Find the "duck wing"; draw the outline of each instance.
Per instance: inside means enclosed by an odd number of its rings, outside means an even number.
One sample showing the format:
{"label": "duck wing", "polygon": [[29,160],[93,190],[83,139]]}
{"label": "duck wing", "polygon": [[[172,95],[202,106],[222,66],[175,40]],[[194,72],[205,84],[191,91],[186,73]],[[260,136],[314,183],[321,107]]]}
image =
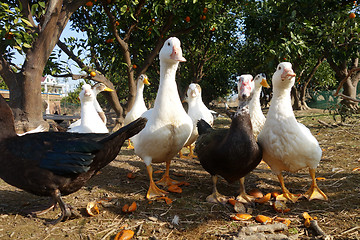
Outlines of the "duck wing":
{"label": "duck wing", "polygon": [[207,150],[210,144],[212,145],[210,146],[216,146],[223,140],[226,135],[228,131],[228,129],[213,129],[205,120],[201,119],[200,119],[197,124],[198,131],[199,133],[199,137],[197,138],[195,147],[194,151],[200,156],[203,152]]}
{"label": "duck wing", "polygon": [[74,134],[63,132],[58,132],[56,133],[42,133],[27,135],[6,140],[7,149],[10,154],[20,160],[25,160],[31,164],[41,168],[49,170],[55,174],[65,176],[71,174],[78,174],[88,171],[96,153],[102,148],[103,144],[98,141],[103,138],[105,134],[100,134],[103,136],[98,136],[94,134]]}

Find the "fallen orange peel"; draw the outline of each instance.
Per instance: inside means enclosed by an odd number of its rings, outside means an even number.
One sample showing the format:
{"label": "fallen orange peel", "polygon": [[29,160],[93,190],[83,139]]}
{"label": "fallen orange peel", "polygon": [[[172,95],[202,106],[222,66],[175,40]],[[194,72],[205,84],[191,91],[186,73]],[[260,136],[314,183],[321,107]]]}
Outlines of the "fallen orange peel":
{"label": "fallen orange peel", "polygon": [[285,202],[283,201],[277,200],[273,203],[273,207],[276,212],[285,213],[289,212],[290,210],[291,209],[287,207]]}
{"label": "fallen orange peel", "polygon": [[248,194],[256,198],[263,198],[264,196],[262,192],[258,189],[254,189],[250,190]]}
{"label": "fallen orange peel", "polygon": [[91,216],[95,216],[99,214],[99,212],[100,212],[96,202],[89,202],[87,205],[86,209],[87,213]]}
{"label": "fallen orange peel", "polygon": [[182,193],[182,189],[177,185],[171,185],[168,187],[168,191],[171,192],[178,193]]}
{"label": "fallen orange peel", "polygon": [[135,174],[133,172],[129,172],[127,175],[127,178],[132,179],[136,178],[135,177]]}
{"label": "fallen orange peel", "polygon": [[134,231],[130,230],[121,230],[114,238],[114,240],[128,240],[132,239],[132,238],[134,235]]}
{"label": "fallen orange peel", "polygon": [[272,223],[273,219],[264,215],[257,215],[255,219],[257,221],[263,224],[267,224]]}
{"label": "fallen orange peel", "polygon": [[172,202],[173,201],[169,198],[165,196],[160,197],[156,198],[156,200],[165,200],[166,204],[171,204]]}
{"label": "fallen orange peel", "polygon": [[269,201],[271,197],[271,193],[269,193],[267,194],[261,198],[257,199],[255,199],[255,202],[258,203],[262,204],[268,202]]}
{"label": "fallen orange peel", "polygon": [[241,221],[242,220],[250,220],[253,216],[249,214],[241,213],[237,213],[239,214],[232,215],[231,218],[233,220]]}

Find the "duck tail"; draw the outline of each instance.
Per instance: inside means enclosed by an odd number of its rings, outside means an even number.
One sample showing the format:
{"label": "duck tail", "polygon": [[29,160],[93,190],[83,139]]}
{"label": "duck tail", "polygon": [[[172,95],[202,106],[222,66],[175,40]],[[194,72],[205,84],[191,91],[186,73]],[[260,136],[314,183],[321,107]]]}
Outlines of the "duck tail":
{"label": "duck tail", "polygon": [[118,136],[122,134],[124,139],[128,139],[137,134],[144,128],[147,122],[147,119],[141,117],[121,128],[117,131],[103,139],[99,142],[103,143],[113,139]]}
{"label": "duck tail", "polygon": [[208,129],[212,129],[212,128],[205,120],[201,119],[197,122],[197,126],[199,135],[205,134],[208,130]]}

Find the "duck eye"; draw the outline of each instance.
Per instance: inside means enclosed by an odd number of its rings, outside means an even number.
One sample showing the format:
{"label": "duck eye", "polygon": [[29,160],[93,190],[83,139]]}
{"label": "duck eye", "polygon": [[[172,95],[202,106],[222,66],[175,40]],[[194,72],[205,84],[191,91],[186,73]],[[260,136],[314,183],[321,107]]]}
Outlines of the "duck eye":
{"label": "duck eye", "polygon": [[170,46],[170,43],[168,41],[168,46]]}
{"label": "duck eye", "polygon": [[278,70],[281,70],[281,67],[279,67]]}

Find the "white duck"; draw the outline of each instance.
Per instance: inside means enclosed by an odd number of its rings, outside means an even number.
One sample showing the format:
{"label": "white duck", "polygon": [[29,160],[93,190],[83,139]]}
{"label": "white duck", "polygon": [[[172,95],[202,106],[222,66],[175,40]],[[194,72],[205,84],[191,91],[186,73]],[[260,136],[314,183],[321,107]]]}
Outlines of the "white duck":
{"label": "white duck", "polygon": [[263,159],[277,176],[280,182],[284,197],[294,202],[299,198],[291,193],[285,186],[281,171],[287,171],[294,172],[304,168],[308,167],[312,181],[311,188],[304,194],[309,200],[318,199],[327,200],[327,196],[319,189],[316,183],[315,171],[321,159],[322,151],[317,141],[308,128],[302,124],[298,123],[292,109],[290,92],[295,80],[296,75],[293,71],[291,63],[287,62],[282,62],[277,67],[277,69],[272,78],[273,86],[273,97],[264,126],[258,137],[258,140],[263,149]]}
{"label": "white duck", "polygon": [[[141,74],[138,79],[137,82],[137,90],[135,100],[133,105],[131,109],[127,114],[124,120],[124,125],[126,125],[137,119],[139,117],[146,111],[148,110],[146,106],[144,101],[143,96],[144,85],[150,85],[147,75],[143,74]],[[131,143],[130,138],[128,141],[128,149],[132,149],[134,148]]]}
{"label": "white duck", "polygon": [[269,88],[270,87],[266,81],[266,77],[264,73],[259,73],[261,74],[256,75],[253,81],[254,81],[253,93],[253,96],[249,103],[249,108],[252,126],[255,137],[257,137],[261,130],[264,124],[266,119],[262,111],[260,101],[260,96],[262,88],[263,87]]}
{"label": "white duck", "polygon": [[[98,114],[106,126],[107,120],[105,114],[102,109],[99,103],[96,98],[99,93],[103,91],[115,91],[108,87],[103,83],[98,83],[91,87],[95,95],[94,102],[94,106]],[[81,124],[81,118],[79,119],[71,124],[70,124],[68,128],[70,129]]]}
{"label": "white duck", "polygon": [[191,119],[185,111],[180,100],[178,93],[177,85],[175,80],[176,72],[179,62],[183,62],[187,60],[182,56],[181,42],[176,37],[172,37],[166,40],[159,54],[160,64],[160,80],[159,87],[153,108],[145,112],[142,116],[148,119],[146,126],[140,133],[134,136],[133,141],[136,154],[143,159],[147,167],[150,182],[150,186],[146,198],[151,199],[159,196],[163,196],[167,193],[157,187],[153,180],[151,163],[155,163],[166,162],[166,170],[162,179],[156,183],[167,185],[172,185],[175,181],[169,178],[169,169],[171,160],[181,149],[191,134],[193,126]]}
{"label": "white duck", "polygon": [[[188,104],[188,114],[192,120],[193,122],[193,130],[188,140],[185,144],[184,147],[189,147],[190,151],[189,155],[185,158],[191,158],[196,157],[193,153],[193,144],[196,140],[199,134],[198,135],[198,130],[196,126],[197,122],[201,119],[205,120],[210,126],[213,126],[214,118],[211,112],[202,101],[201,93],[202,91],[200,85],[195,83],[191,83],[188,88],[187,92],[187,96],[185,100]],[[180,158],[183,157],[183,156],[180,150]]]}
{"label": "white duck", "polygon": [[68,130],[68,132],[89,133],[107,133],[109,132],[105,124],[101,118],[96,110],[94,105],[94,101],[96,96],[94,92],[89,84],[84,84],[80,93],[79,96],[81,103],[81,122],[79,126],[76,126]]}

